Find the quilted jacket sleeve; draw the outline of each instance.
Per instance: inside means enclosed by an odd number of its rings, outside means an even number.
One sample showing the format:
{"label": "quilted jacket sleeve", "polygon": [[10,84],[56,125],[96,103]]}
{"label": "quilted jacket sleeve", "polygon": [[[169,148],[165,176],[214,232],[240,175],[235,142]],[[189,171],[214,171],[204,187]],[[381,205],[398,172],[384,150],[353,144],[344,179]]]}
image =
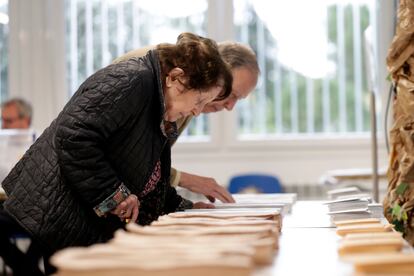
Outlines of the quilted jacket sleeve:
{"label": "quilted jacket sleeve", "polygon": [[139,115],[140,110],[148,103],[151,93],[139,93],[143,88],[143,79],[137,71],[129,70],[130,62],[103,68],[85,81],[62,112],[58,119],[55,141],[59,164],[63,178],[91,209],[113,193],[121,183],[105,156],[104,150],[106,143],[114,133],[125,125],[132,118]]}

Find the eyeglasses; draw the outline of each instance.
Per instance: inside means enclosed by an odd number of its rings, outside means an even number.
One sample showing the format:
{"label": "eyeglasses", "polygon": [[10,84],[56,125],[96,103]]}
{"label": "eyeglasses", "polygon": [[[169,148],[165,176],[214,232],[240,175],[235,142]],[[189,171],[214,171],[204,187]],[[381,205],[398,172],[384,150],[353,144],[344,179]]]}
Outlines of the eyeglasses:
{"label": "eyeglasses", "polygon": [[9,117],[11,118],[3,117],[1,118],[2,120],[3,125],[7,124],[11,124],[19,120],[23,119],[23,117],[21,116],[17,116],[19,117]]}

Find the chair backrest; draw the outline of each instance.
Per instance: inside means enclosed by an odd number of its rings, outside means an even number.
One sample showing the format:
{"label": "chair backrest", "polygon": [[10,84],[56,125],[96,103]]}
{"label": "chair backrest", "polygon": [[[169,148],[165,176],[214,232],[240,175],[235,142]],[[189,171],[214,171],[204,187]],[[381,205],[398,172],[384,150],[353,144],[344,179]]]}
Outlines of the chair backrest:
{"label": "chair backrest", "polygon": [[232,177],[229,184],[228,189],[230,193],[239,193],[245,191],[253,190],[259,193],[279,193],[283,192],[281,184],[279,180],[276,176],[263,174],[246,174],[242,175],[239,175]]}

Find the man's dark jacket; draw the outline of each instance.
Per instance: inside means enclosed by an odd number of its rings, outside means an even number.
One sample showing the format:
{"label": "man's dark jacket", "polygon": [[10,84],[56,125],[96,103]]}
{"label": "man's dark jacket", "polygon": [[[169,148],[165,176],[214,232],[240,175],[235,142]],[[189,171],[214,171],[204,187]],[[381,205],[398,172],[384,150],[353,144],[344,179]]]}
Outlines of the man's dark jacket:
{"label": "man's dark jacket", "polygon": [[162,165],[162,176],[155,189],[140,199],[139,224],[148,224],[162,214],[176,210],[182,199],[168,183],[170,170],[170,146],[160,127],[164,111],[164,104],[159,63],[156,51],[152,50],[145,57],[132,59],[104,68],[87,79],[80,87],[59,115],[37,140],[16,165],[2,184],[8,196],[4,206],[7,212],[50,251],[74,245],[86,245],[109,240],[116,229],[122,227],[120,219],[112,215],[101,218],[96,215],[92,208],[114,193],[122,181],[133,194],[139,195],[150,177],[158,160]]}

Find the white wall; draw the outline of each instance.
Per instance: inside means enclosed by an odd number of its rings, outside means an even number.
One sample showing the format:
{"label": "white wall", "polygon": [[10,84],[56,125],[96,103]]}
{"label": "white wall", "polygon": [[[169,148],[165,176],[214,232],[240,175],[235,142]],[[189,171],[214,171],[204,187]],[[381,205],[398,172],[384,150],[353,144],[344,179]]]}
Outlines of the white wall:
{"label": "white wall", "polygon": [[10,35],[9,40],[10,57],[9,62],[9,97],[21,97],[32,103],[34,112],[32,126],[40,134],[58,114],[67,100],[67,95],[64,40],[64,14],[63,1],[51,0],[9,0]]}
{"label": "white wall", "polygon": [[[272,141],[263,141],[259,142],[247,141],[239,142],[229,139],[224,139],[205,146],[196,143],[192,144],[177,144],[173,150],[173,166],[182,171],[213,177],[221,184],[227,185],[230,177],[236,174],[247,172],[266,172],[279,176],[284,185],[317,185],[321,176],[329,170],[338,169],[362,168],[369,169],[372,163],[370,138],[334,139],[327,138],[313,139],[298,139],[294,137]],[[383,140],[380,136],[379,151],[379,166],[384,169],[387,165],[388,159]]]}

